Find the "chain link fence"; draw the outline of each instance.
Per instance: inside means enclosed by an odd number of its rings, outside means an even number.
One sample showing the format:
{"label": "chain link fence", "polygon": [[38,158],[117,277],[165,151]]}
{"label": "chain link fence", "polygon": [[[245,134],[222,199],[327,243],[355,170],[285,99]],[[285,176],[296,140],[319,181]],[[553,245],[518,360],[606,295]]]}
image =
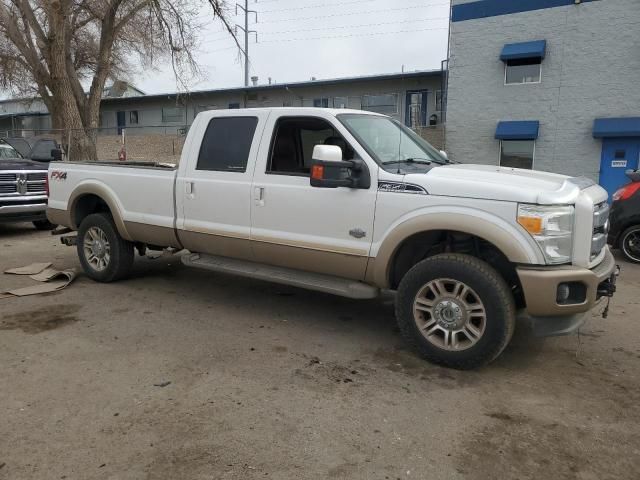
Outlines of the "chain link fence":
{"label": "chain link fence", "polygon": [[115,162],[126,161],[171,163],[178,165],[189,125],[168,126],[160,125],[158,126],[122,127],[96,128],[92,129],[34,129],[0,130],[0,138],[22,138],[28,140],[35,140],[41,138],[54,139],[61,147],[64,159],[70,161],[111,161]]}

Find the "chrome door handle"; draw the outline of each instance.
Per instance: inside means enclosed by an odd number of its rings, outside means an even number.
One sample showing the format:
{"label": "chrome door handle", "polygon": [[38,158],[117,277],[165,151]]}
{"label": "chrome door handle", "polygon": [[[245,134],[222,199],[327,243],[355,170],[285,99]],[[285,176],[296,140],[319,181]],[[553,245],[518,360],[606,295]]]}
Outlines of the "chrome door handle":
{"label": "chrome door handle", "polygon": [[264,187],[254,187],[254,200],[256,205],[259,206],[264,206],[265,202],[264,201]]}
{"label": "chrome door handle", "polygon": [[185,193],[191,195],[193,194],[194,186],[193,182],[188,181],[186,182],[185,183]]}

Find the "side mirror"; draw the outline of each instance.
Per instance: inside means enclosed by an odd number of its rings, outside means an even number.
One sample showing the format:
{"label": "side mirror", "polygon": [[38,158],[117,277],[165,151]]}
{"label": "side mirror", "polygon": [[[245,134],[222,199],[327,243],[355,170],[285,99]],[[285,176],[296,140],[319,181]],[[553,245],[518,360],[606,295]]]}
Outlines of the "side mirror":
{"label": "side mirror", "polygon": [[441,155],[442,156],[446,159],[448,159],[448,155],[447,155],[446,151],[442,150],[439,150],[439,152]]}
{"label": "side mirror", "polygon": [[51,155],[52,161],[57,161],[55,162],[62,161],[62,150],[59,148],[53,148],[50,153]]}
{"label": "side mirror", "polygon": [[370,187],[370,178],[368,170],[365,163],[361,159],[347,160],[342,160],[342,150],[339,146],[329,145],[316,145],[313,151],[312,158],[310,182],[311,186],[322,188],[336,188],[341,187],[366,189]]}

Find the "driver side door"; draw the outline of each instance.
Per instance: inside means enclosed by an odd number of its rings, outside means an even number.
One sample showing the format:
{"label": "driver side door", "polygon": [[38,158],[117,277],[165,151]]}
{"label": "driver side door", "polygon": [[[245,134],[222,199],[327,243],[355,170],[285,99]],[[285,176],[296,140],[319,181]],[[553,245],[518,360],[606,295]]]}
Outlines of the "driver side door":
{"label": "driver side door", "polygon": [[256,260],[263,263],[359,280],[364,279],[371,245],[377,188],[377,168],[369,168],[371,186],[366,189],[344,188],[319,188],[310,186],[309,169],[314,146],[320,144],[337,145],[357,156],[359,147],[343,126],[329,115],[316,117],[287,115],[286,111],[278,115],[271,114],[265,132],[274,132],[270,142],[263,141],[254,175],[251,214],[251,240]]}

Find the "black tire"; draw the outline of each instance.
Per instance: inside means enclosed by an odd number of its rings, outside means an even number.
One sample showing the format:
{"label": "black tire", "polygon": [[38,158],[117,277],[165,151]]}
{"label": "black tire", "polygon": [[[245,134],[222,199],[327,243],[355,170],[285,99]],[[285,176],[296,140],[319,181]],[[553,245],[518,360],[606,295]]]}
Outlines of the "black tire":
{"label": "black tire", "polygon": [[620,236],[620,248],[624,256],[629,262],[636,263],[640,263],[640,239],[640,225],[635,225],[626,229]]}
{"label": "black tire", "polygon": [[[84,271],[89,277],[96,281],[106,283],[116,281],[125,278],[130,272],[134,259],[134,244],[124,239],[120,236],[110,215],[106,213],[97,213],[86,216],[82,221],[78,231],[77,244],[77,253]],[[85,247],[85,239],[90,239],[89,232],[94,227],[103,232],[108,242],[109,250],[109,258],[105,266],[101,269],[89,261]]]}
{"label": "black tire", "polygon": [[35,228],[42,231],[51,230],[55,228],[57,226],[47,221],[49,220],[43,219],[45,220],[37,220],[32,222]]}
{"label": "black tire", "polygon": [[[398,288],[396,300],[396,317],[403,337],[426,359],[434,363],[452,368],[465,370],[480,367],[489,363],[499,356],[512,338],[515,328],[515,305],[512,293],[505,281],[490,265],[472,256],[461,254],[441,254],[426,259],[415,265],[402,279]],[[484,314],[482,318],[482,333],[476,337],[475,342],[459,331],[450,335],[456,338],[456,345],[460,336],[471,345],[461,350],[445,349],[434,344],[433,335],[429,339],[421,331],[418,325],[419,321],[425,321],[422,329],[427,330],[427,323],[431,322],[428,329],[432,331],[436,317],[418,312],[422,316],[420,320],[414,316],[414,303],[418,294],[424,291],[431,282],[445,278],[444,284],[458,282],[470,288],[469,298],[475,298],[481,302]],[[446,292],[443,298],[454,294]],[[433,300],[435,306],[442,304]],[[426,321],[425,316],[432,319]],[[450,327],[454,330],[459,327]]]}

